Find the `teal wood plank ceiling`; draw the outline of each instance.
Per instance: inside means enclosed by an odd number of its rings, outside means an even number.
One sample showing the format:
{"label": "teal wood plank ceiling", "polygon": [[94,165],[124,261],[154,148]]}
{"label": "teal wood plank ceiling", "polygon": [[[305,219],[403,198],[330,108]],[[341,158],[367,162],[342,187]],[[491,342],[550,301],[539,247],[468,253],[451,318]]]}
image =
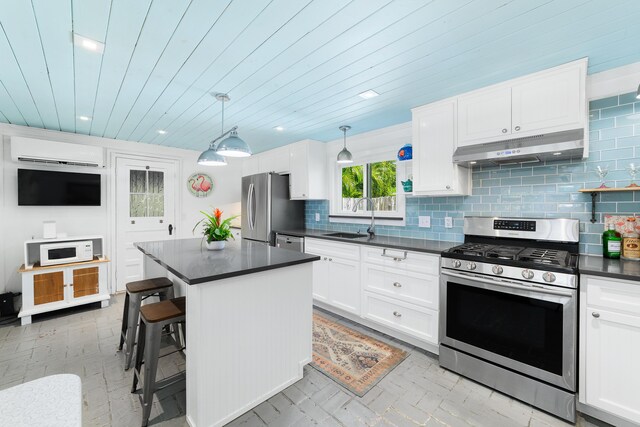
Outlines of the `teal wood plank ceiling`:
{"label": "teal wood plank ceiling", "polygon": [[[589,74],[639,61],[640,1],[629,0],[367,0],[0,0],[0,122],[198,150],[220,133],[220,105],[210,93],[228,92],[232,100],[225,106],[225,126],[239,125],[239,134],[257,152],[306,138],[333,140],[341,136],[338,126],[345,123],[352,125],[351,135],[410,120],[410,108],[583,57],[589,57]],[[104,54],[90,52],[73,44],[73,33],[104,43]],[[357,96],[370,88],[381,94],[367,101]]]}

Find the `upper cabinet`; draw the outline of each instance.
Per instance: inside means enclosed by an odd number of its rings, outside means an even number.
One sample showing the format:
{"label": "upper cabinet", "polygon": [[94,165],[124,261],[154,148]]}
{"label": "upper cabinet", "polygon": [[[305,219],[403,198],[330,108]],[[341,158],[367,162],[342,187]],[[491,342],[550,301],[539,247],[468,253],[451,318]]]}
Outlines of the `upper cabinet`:
{"label": "upper cabinet", "polygon": [[290,199],[297,200],[327,199],[326,144],[318,141],[310,140],[303,140],[289,146],[290,150]]}
{"label": "upper cabinet", "polygon": [[286,146],[280,147],[251,156],[243,160],[242,171],[244,176],[268,172],[290,175],[290,199],[295,200],[327,199],[326,152],[326,145],[322,142],[311,140],[304,140]]}
{"label": "upper cabinet", "polygon": [[469,195],[471,191],[471,170],[452,163],[452,156],[456,146],[456,99],[450,99],[412,109],[413,145],[413,195]]}
{"label": "upper cabinet", "polygon": [[581,128],[587,126],[587,111],[585,91],[587,60],[583,59],[530,75],[459,96],[458,101],[458,146],[465,146],[522,137]]}

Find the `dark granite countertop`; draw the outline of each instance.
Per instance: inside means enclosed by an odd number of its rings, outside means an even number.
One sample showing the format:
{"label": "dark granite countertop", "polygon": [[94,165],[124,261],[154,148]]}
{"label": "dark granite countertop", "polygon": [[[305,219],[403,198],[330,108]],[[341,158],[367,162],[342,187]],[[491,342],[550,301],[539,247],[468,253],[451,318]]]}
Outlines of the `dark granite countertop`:
{"label": "dark granite countertop", "polygon": [[579,262],[579,274],[602,276],[606,277],[632,281],[636,281],[640,285],[640,261],[631,261],[620,259],[609,259],[597,256],[581,255]]}
{"label": "dark granite countertop", "polygon": [[193,238],[139,243],[135,243],[136,247],[146,255],[190,285],[228,278],[320,260],[318,256],[272,247],[264,243],[248,241],[249,240],[228,241],[224,250],[218,251],[209,251],[199,238]]}
{"label": "dark granite countertop", "polygon": [[275,232],[282,234],[301,237],[306,237],[323,239],[342,242],[384,247],[430,253],[435,254],[439,254],[443,251],[460,244],[454,242],[398,237],[376,235],[373,239],[369,239],[365,233],[362,238],[351,239],[327,236],[324,234],[331,233],[335,233],[335,230],[302,229],[295,230],[280,230]]}

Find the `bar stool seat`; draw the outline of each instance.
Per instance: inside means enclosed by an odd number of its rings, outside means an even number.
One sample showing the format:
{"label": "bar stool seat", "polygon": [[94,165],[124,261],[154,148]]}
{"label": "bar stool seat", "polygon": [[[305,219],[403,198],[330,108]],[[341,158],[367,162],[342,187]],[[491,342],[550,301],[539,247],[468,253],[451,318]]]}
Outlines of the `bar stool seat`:
{"label": "bar stool seat", "polygon": [[[140,308],[140,325],[133,381],[131,392],[136,393],[138,383],[142,378],[142,393],[140,397],[143,411],[142,418],[142,427],[147,426],[152,407],[154,392],[174,384],[185,379],[185,373],[181,372],[156,383],[157,368],[160,355],[160,346],[163,329],[168,325],[172,325],[175,344],[180,353],[186,348],[181,345],[184,340],[185,304],[187,299],[181,297],[145,305]],[[182,341],[179,336],[177,325],[182,325]],[[141,376],[141,369],[144,364],[144,375]]]}
{"label": "bar stool seat", "polygon": [[122,350],[125,343],[125,370],[129,370],[133,358],[135,342],[140,310],[143,300],[151,296],[158,296],[161,301],[168,300],[174,297],[173,283],[168,277],[158,277],[126,283],[126,293],[124,306],[120,342],[117,350]]}

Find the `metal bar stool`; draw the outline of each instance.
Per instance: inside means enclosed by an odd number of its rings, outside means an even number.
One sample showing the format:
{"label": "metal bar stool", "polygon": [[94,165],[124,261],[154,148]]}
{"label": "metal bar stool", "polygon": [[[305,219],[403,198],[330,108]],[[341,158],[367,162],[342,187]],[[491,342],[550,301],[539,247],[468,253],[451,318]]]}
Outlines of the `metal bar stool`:
{"label": "metal bar stool", "polygon": [[138,383],[141,379],[141,368],[144,363],[144,374],[142,378],[142,393],[140,397],[143,411],[142,420],[143,427],[147,426],[152,407],[154,392],[174,384],[185,379],[185,373],[183,372],[173,375],[156,383],[156,376],[160,351],[160,344],[164,327],[172,324],[175,344],[178,349],[162,356],[163,357],[185,349],[178,334],[177,324],[182,325],[182,340],[184,340],[185,305],[186,299],[182,297],[145,305],[140,308],[141,320],[139,330],[133,381],[131,392],[136,393]]}
{"label": "metal bar stool", "polygon": [[118,350],[122,350],[126,341],[125,360],[125,370],[129,370],[133,358],[136,335],[142,301],[151,296],[158,296],[161,301],[172,299],[174,297],[173,282],[165,276],[126,283],[126,293],[124,306],[120,341]]}

